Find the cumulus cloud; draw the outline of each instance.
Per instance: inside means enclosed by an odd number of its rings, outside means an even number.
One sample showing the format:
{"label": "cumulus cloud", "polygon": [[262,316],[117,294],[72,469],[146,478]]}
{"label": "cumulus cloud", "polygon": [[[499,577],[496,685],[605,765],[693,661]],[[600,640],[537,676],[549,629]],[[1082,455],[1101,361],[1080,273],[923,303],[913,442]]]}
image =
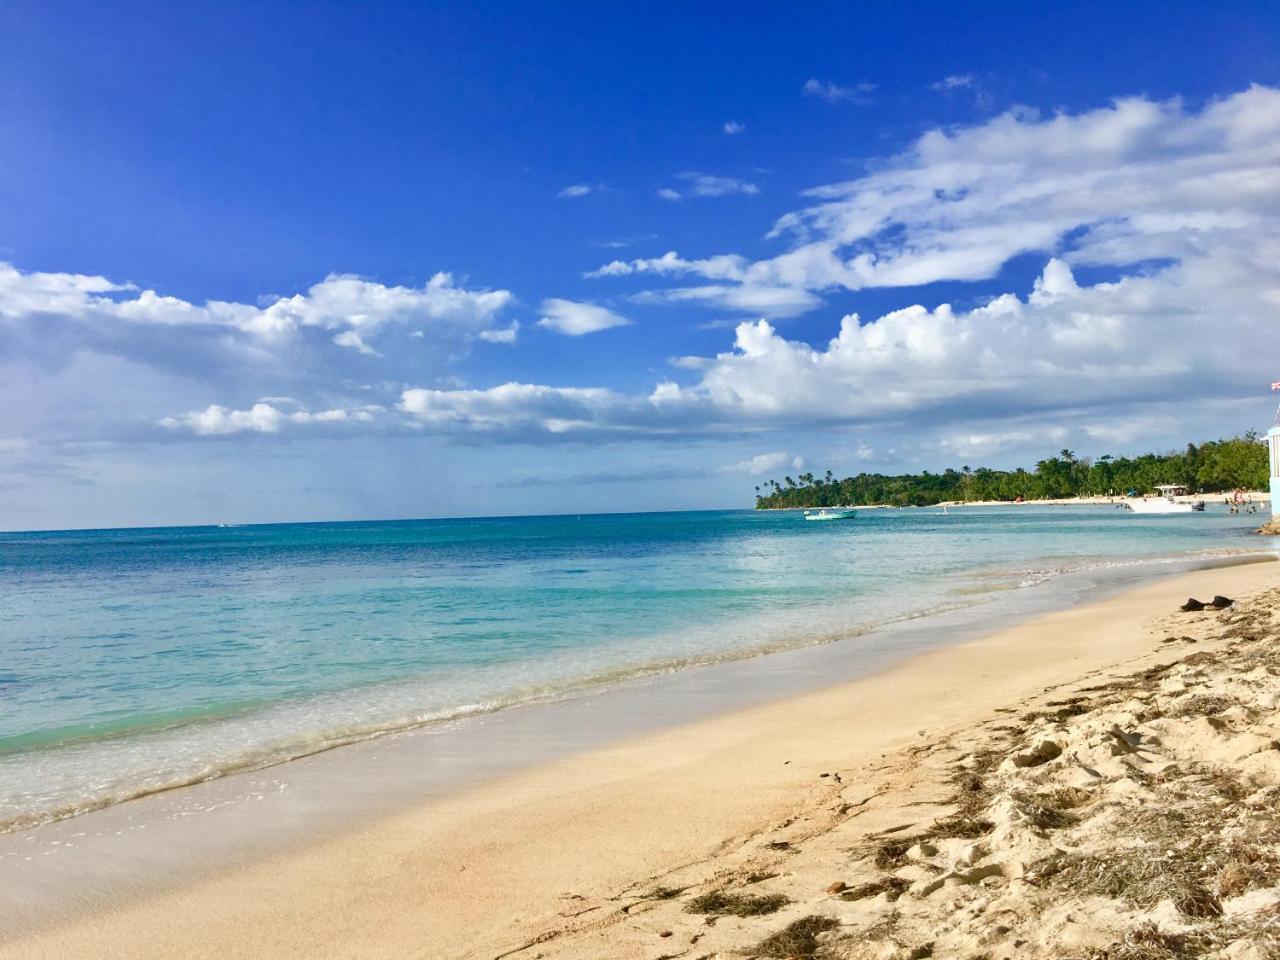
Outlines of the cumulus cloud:
{"label": "cumulus cloud", "polygon": [[726,473],[743,473],[753,476],[760,476],[787,469],[804,470],[805,460],[801,457],[784,452],[772,452],[758,455],[723,468]]}
{"label": "cumulus cloud", "polygon": [[975,79],[972,74],[966,74],[962,75],[949,75],[941,80],[934,83],[930,84],[930,88],[936,91],[940,91],[945,92],[973,86]]}
{"label": "cumulus cloud", "polygon": [[589,278],[619,277],[648,274],[676,277],[693,276],[719,281],[731,281],[727,284],[709,284],[663,290],[648,290],[632,295],[636,302],[672,304],[693,303],[722,310],[772,318],[785,318],[806,312],[821,304],[821,299],[811,292],[792,286],[747,282],[748,259],[735,255],[725,255],[696,260],[686,260],[672,250],[656,258],[640,258],[629,261],[615,260],[584,275]]}
{"label": "cumulus cloud", "polygon": [[673,188],[667,187],[662,187],[657,192],[657,196],[668,201],[677,201],[682,199],[682,194]]}
{"label": "cumulus cloud", "polygon": [[604,307],[592,303],[580,302],[557,298],[550,298],[543,301],[541,308],[542,316],[537,325],[570,336],[580,336],[631,323],[624,317]]}
{"label": "cumulus cloud", "polygon": [[[349,275],[331,275],[302,294],[277,300],[241,322],[241,328],[266,336],[288,335],[306,326],[335,331],[335,343],[360,348],[366,339],[392,324],[423,330],[430,328],[465,337],[490,329],[499,312],[512,301],[509,291],[472,291],[456,287],[451,273],[436,273],[422,288],[390,286]],[[337,338],[347,336],[348,342],[343,344]]]}
{"label": "cumulus cloud", "polygon": [[748,262],[743,256],[727,255],[699,260],[685,260],[674,251],[670,251],[657,258],[640,258],[629,261],[616,260],[584,275],[590,278],[627,276],[632,274],[651,273],[669,275],[691,274],[709,279],[740,281],[745,278],[745,272]]}
{"label": "cumulus cloud", "polygon": [[589,185],[584,183],[579,183],[565,187],[557,193],[557,197],[562,198],[575,198],[585,196],[593,192],[593,188]]}
{"label": "cumulus cloud", "polygon": [[1124,266],[1143,259],[1197,257],[1223,239],[1275,235],[1274,213],[1280,201],[1275,166],[1280,149],[1280,91],[1256,87],[1192,113],[1178,103],[1132,98],[1084,114],[1043,117],[1028,111],[1009,112],[980,125],[948,131],[932,130],[883,169],[862,178],[809,191],[816,204],[778,220],[772,235],[798,241],[789,253],[754,264],[748,273],[815,288],[919,285],[941,280],[991,279],[1011,257],[1028,253],[1060,253],[1070,262]]}
{"label": "cumulus cloud", "polygon": [[745,131],[746,125],[740,122],[730,120],[723,123],[723,132],[728,135],[738,135]]}
{"label": "cumulus cloud", "polygon": [[[163,418],[160,422],[161,427],[174,431],[185,431],[201,436],[212,436],[245,433],[276,433],[288,425],[356,423],[367,423],[372,421],[381,408],[372,405],[352,410],[340,408],[316,411],[301,409],[288,411],[265,399],[241,411],[212,403],[203,410],[192,411],[180,416]],[[290,398],[268,398],[280,403],[288,403]]]}
{"label": "cumulus cloud", "polygon": [[833,104],[844,102],[859,104],[867,104],[872,102],[871,94],[878,88],[876,84],[864,82],[849,86],[840,85],[830,81],[810,77],[801,88],[804,94],[817,97]]}
{"label": "cumulus cloud", "polygon": [[[755,436],[774,429],[879,424],[893,430],[954,425],[954,451],[997,450],[1066,423],[1101,439],[1126,436],[1114,420],[1137,421],[1173,396],[1188,408],[1238,401],[1275,380],[1273,342],[1280,296],[1280,90],[1257,87],[1197,108],[1134,97],[1076,115],[1013,111],[970,126],[931,131],[863,176],[806,192],[806,206],[777,220],[771,235],[786,249],[763,260],[732,253],[614,260],[589,274],[602,283],[644,284],[626,294],[632,301],[696,306],[753,318],[736,325],[732,346],[706,357],[685,357],[650,391],[618,391],[596,381],[575,387],[515,381],[485,388],[440,387],[440,381],[406,375],[379,388],[399,405],[362,422],[384,427],[534,441],[697,435]],[[494,322],[511,294],[463,289],[443,274],[422,288],[387,287],[354,277],[333,276],[300,295],[262,307],[230,303],[189,304],[95,276],[30,274],[0,267],[0,324],[38,321],[54,312],[92,325],[144,325],[151,330],[209,327],[268,346],[310,329],[354,351],[375,351],[390,325],[447,332],[452,342],[515,337],[515,327]],[[954,306],[934,298],[869,318],[847,312],[825,342],[787,338],[773,322],[865,289],[995,279]],[[359,404],[315,404],[316,412],[264,399],[246,409],[215,405],[166,420],[168,429],[208,434],[275,433],[358,421]],[[551,299],[542,304],[540,324],[574,336],[619,325],[627,319],[596,303]],[[997,280],[1013,257],[1034,258],[1042,267],[1033,283]],[[240,396],[279,392],[312,397],[283,384]],[[197,408],[204,394],[173,409]],[[1032,421],[997,424],[1012,414]]]}
{"label": "cumulus cloud", "polygon": [[565,434],[596,426],[610,427],[610,413],[618,414],[629,402],[614,392],[603,388],[566,388],[512,382],[486,389],[442,390],[413,388],[403,391],[399,408],[421,424],[438,427],[458,427],[491,432],[504,432],[517,429],[556,434]]}
{"label": "cumulus cloud", "polygon": [[423,287],[389,286],[352,275],[332,274],[302,293],[273,299],[265,306],[212,300],[200,305],[94,275],[24,272],[8,263],[0,262],[0,319],[19,324],[53,318],[100,325],[110,323],[140,327],[196,327],[251,337],[262,343],[278,342],[309,328],[330,333],[334,344],[364,353],[375,353],[369,341],[390,325],[401,326],[453,339],[467,339],[491,328],[500,312],[514,300],[510,291],[468,290],[456,285],[451,273],[437,273]]}
{"label": "cumulus cloud", "polygon": [[1051,449],[1067,441],[1070,432],[1063,426],[1042,426],[1038,428],[1028,426],[1017,430],[959,431],[950,433],[938,441],[937,447],[951,457],[971,458],[976,457],[990,457],[1008,450],[1038,446],[1042,449]]}
{"label": "cumulus cloud", "polygon": [[[1208,272],[1213,280],[1183,266],[1091,285],[1080,285],[1066,262],[1052,258],[1025,297],[1007,293],[968,311],[948,305],[906,307],[865,323],[854,313],[842,319],[837,335],[821,347],[784,337],[766,320],[738,324],[732,349],[710,358],[682,358],[678,366],[697,375],[689,385],[663,381],[647,396],[512,383],[485,391],[421,391],[406,393],[404,408],[437,425],[486,429],[519,427],[527,438],[688,433],[744,433],[765,429],[881,423],[939,425],[997,417],[1012,410],[1021,415],[1087,415],[1104,424],[1107,411],[1134,404],[1166,402],[1170,396],[1207,400],[1244,395],[1264,382],[1274,358],[1247,345],[1265,342],[1274,326],[1271,312],[1247,312],[1249,297],[1238,290],[1243,279],[1264,268],[1262,253],[1230,270],[1224,261]],[[1003,447],[1033,433],[1054,439],[1048,428],[1031,426],[1013,432],[961,435],[953,449],[975,454]],[[1228,332],[1205,336],[1207,316],[1234,318]],[[410,394],[429,402],[410,404]]]}
{"label": "cumulus cloud", "polygon": [[859,179],[808,190],[812,205],[779,218],[769,236],[792,243],[786,252],[754,262],[734,254],[685,259],[674,252],[653,260],[615,261],[590,274],[601,277],[647,274],[696,277],[713,283],[650,294],[658,300],[702,303],[721,310],[738,290],[793,290],[788,309],[807,310],[832,292],[992,279],[1016,255],[1058,255],[1065,263],[1129,270],[1182,264],[1163,281],[1209,282],[1217,261],[1236,274],[1235,263],[1257,260],[1265,268],[1245,281],[1256,312],[1261,304],[1274,302],[1273,271],[1261,253],[1276,248],[1280,218],[1280,91],[1258,86],[1190,112],[1179,102],[1129,98],[1087,113],[1044,116],[1027,110],[1011,111],[982,124],[925,134],[909,149]]}
{"label": "cumulus cloud", "polygon": [[487,342],[505,344],[512,344],[516,342],[520,325],[519,321],[513,321],[509,327],[483,330],[477,335],[479,339]]}

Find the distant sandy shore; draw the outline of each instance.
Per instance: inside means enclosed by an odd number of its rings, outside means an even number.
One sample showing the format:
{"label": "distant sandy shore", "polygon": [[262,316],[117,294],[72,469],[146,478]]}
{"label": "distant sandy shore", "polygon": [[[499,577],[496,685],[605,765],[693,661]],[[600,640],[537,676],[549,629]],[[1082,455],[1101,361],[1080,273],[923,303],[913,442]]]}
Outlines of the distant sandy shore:
{"label": "distant sandy shore", "polygon": [[[943,501],[927,507],[903,508],[885,504],[862,505],[856,509],[936,509],[943,506],[954,507],[1032,507],[1036,506],[1111,505],[1122,503],[1126,498],[1119,496],[1086,496],[1082,497],[1039,499],[1022,501],[992,500],[968,501]],[[1182,502],[1193,502],[1203,501],[1209,504],[1222,504],[1231,498],[1229,493],[1204,493],[1179,495],[1173,499]],[[1261,509],[1265,506],[1269,508],[1270,491],[1247,491],[1244,495]],[[761,512],[778,511],[798,511],[806,508],[794,507],[767,507]]]}
{"label": "distant sandy shore", "polygon": [[[1271,562],[1184,573],[1100,602],[1041,617],[970,643],[928,652],[873,677],[647,736],[484,782],[341,835],[148,897],[109,906],[0,942],[0,958],[124,958],[648,958],[758,956],[1083,956],[1123,941],[1165,943],[1195,936],[1227,958],[1274,956],[1249,950],[1280,917],[1280,867],[1277,863],[1280,712],[1280,568]],[[1176,613],[1183,599],[1218,595],[1254,599],[1224,611]],[[1187,873],[1190,862],[1210,864],[1203,876]],[[1196,847],[1219,834],[1233,843]]]}

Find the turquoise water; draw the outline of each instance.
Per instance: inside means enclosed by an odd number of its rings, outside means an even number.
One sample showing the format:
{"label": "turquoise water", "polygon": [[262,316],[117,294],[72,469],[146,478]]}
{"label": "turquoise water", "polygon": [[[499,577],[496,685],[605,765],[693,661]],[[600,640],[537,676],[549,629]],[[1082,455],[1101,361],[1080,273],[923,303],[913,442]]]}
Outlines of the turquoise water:
{"label": "turquoise water", "polygon": [[337,743],[622,681],[635,676],[808,644],[847,640],[887,622],[992,600],[1011,590],[1032,589],[1061,572],[1162,559],[1258,551],[1248,533],[1258,520],[1225,513],[1140,518],[1110,507],[862,511],[854,521],[813,524],[793,513],[721,512],[0,534],[0,829],[67,815],[162,788],[297,756]]}

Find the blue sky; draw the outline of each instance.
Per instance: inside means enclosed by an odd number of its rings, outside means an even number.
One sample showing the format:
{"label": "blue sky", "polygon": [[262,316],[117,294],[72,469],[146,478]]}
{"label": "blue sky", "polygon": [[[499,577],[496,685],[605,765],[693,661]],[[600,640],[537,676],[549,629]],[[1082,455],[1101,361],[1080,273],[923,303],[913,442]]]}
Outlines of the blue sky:
{"label": "blue sky", "polygon": [[1279,292],[1280,24],[1272,4],[868,5],[707,5],[91,4],[11,2],[0,13],[0,528],[745,506],[761,479],[808,468],[848,472],[1030,462],[1065,445],[1096,455],[1170,446],[1268,424]]}

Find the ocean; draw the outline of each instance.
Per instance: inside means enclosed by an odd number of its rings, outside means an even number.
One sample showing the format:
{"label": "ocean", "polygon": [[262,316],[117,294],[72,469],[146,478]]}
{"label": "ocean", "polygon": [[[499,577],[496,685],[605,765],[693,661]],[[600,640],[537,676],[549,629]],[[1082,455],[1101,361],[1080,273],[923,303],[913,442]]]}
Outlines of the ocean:
{"label": "ocean", "polygon": [[1137,565],[1265,552],[1270,548],[1249,535],[1259,516],[1231,516],[1220,506],[1202,514],[1138,517],[1109,506],[864,510],[852,521],[814,524],[791,512],[732,511],[112,530],[0,534],[0,831],[18,829],[179,785],[264,766],[349,742],[537,701],[571,697],[648,676],[814,644],[851,643],[890,623],[1047,590],[1061,574],[1092,570],[1097,577]]}

